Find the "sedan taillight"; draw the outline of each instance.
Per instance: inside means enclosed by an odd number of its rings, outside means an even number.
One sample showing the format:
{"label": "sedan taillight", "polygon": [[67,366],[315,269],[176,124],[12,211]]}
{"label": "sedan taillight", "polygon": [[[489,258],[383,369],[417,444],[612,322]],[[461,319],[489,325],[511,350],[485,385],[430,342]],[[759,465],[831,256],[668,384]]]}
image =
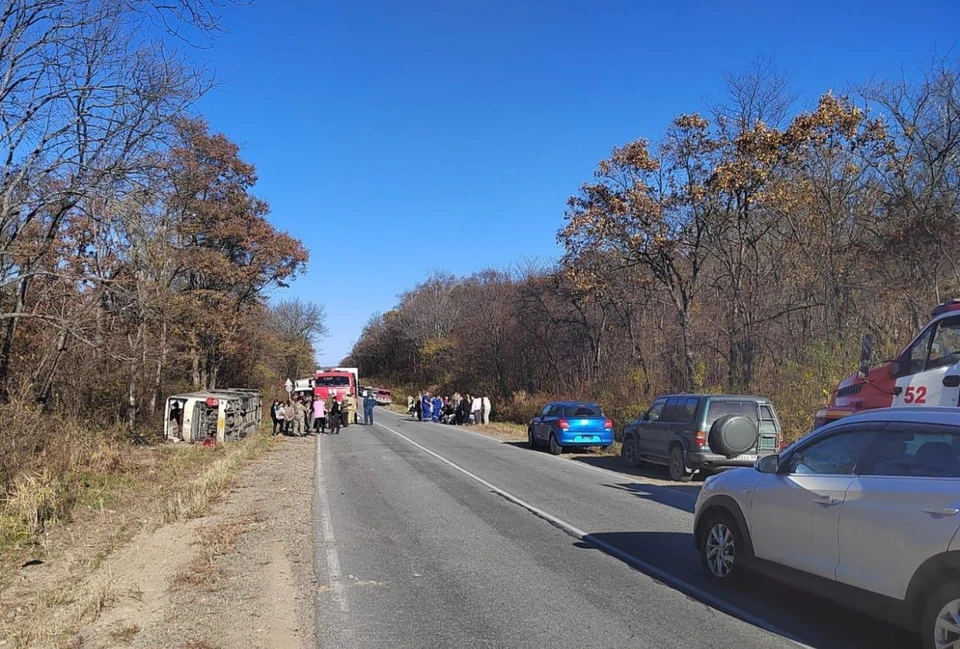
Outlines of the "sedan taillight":
{"label": "sedan taillight", "polygon": [[561,429],[568,430],[570,427],[568,421],[565,419],[559,419],[558,421],[558,425]]}
{"label": "sedan taillight", "polygon": [[612,420],[608,418],[605,421],[604,427],[607,429],[612,429],[614,425]]}

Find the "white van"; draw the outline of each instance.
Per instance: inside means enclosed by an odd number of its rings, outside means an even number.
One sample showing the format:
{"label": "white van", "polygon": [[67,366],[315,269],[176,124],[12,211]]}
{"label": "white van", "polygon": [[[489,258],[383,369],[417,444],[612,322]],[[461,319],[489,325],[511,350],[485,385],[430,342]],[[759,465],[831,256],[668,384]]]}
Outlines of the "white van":
{"label": "white van", "polygon": [[260,428],[262,417],[262,401],[259,391],[242,389],[218,389],[209,391],[172,395],[167,400],[164,415],[164,431],[166,439],[196,443],[211,439],[219,443],[242,438]]}

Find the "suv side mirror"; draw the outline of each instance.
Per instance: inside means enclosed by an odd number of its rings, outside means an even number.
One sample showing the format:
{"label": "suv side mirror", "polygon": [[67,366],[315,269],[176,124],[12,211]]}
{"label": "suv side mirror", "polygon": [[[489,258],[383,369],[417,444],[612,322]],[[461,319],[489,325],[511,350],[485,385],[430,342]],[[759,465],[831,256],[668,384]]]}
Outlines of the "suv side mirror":
{"label": "suv side mirror", "polygon": [[775,474],[779,472],[780,464],[780,458],[778,454],[771,454],[773,455],[768,455],[758,460],[755,465],[756,470],[764,474]]}

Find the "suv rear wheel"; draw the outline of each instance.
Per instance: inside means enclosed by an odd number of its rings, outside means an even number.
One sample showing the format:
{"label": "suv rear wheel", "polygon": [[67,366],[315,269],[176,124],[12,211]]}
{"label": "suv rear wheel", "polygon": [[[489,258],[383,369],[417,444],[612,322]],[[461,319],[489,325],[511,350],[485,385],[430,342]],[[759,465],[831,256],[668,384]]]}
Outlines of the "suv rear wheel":
{"label": "suv rear wheel", "polygon": [[713,581],[726,583],[730,583],[738,579],[742,571],[743,541],[738,525],[731,516],[725,513],[718,512],[710,515],[700,541],[700,552],[702,564],[707,574]]}
{"label": "suv rear wheel", "polygon": [[636,438],[632,435],[627,435],[624,439],[621,448],[621,459],[626,466],[634,468],[639,466],[639,455],[638,457]]}
{"label": "suv rear wheel", "polygon": [[937,590],[926,602],[920,630],[923,649],[939,649],[960,646],[960,584],[954,582],[946,584]]}
{"label": "suv rear wheel", "polygon": [[669,470],[670,478],[675,481],[686,482],[691,481],[693,473],[686,469],[684,455],[682,447],[678,445],[674,445],[670,450],[669,461]]}

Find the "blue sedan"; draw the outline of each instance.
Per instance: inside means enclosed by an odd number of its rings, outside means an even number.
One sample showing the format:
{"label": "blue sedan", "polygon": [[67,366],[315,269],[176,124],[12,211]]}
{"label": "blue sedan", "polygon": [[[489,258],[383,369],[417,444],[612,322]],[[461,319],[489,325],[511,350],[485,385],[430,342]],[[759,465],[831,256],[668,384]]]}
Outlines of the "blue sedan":
{"label": "blue sedan", "polygon": [[614,441],[613,422],[603,414],[601,407],[597,403],[568,401],[548,403],[536,418],[532,420],[528,427],[528,443],[531,449],[546,444],[553,455],[560,455],[566,448],[575,447],[601,446],[607,449]]}

